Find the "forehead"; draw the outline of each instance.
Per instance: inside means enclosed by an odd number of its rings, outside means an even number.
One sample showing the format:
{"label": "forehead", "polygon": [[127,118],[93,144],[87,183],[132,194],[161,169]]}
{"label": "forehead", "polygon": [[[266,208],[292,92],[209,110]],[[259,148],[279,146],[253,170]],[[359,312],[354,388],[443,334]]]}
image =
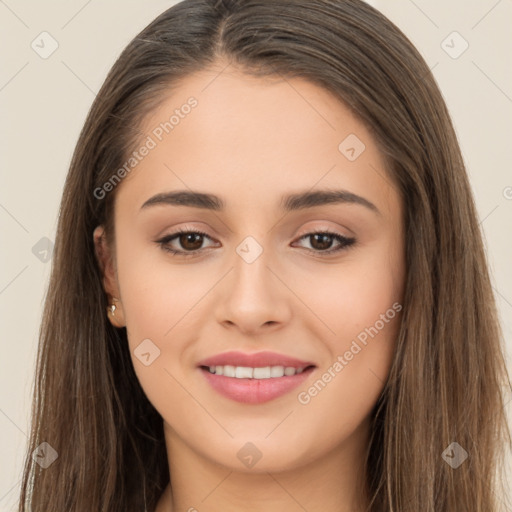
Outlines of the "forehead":
{"label": "forehead", "polygon": [[[363,195],[383,196],[393,193],[390,180],[386,178],[383,160],[368,130],[346,105],[327,90],[302,78],[254,77],[228,66],[205,70],[186,76],[163,99],[160,105],[147,116],[141,128],[152,147],[123,182],[119,194],[140,205],[151,194],[176,189],[204,190],[237,201],[246,207],[260,207],[263,200],[297,190],[318,186],[337,188],[341,186]],[[241,194],[242,189],[251,193]]]}
{"label": "forehead", "polygon": [[[299,150],[305,141],[316,144],[323,138],[326,147],[334,142],[334,150],[338,147],[337,140],[344,132],[355,131],[359,137],[371,143],[369,134],[364,126],[352,113],[343,102],[325,89],[309,81],[300,78],[266,77],[254,77],[229,66],[225,70],[215,68],[201,71],[185,77],[147,118],[143,128],[144,133],[158,132],[158,127],[170,120],[175,112],[179,114],[182,109],[189,112],[174,119],[172,130],[163,134],[163,139],[189,139],[194,139],[206,150],[210,150],[213,141],[218,154],[225,148],[226,157],[240,147],[246,152],[248,143],[255,148],[259,144],[271,142],[274,153],[280,147]],[[190,98],[194,98],[197,104],[192,110],[185,107]],[[261,155],[261,147],[254,151]]]}

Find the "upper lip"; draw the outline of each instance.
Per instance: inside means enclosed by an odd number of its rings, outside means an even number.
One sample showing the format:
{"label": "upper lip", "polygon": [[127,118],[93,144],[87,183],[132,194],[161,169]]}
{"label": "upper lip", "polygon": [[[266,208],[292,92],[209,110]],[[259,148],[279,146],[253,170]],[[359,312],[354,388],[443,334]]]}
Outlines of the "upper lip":
{"label": "upper lip", "polygon": [[314,366],[314,363],[297,359],[291,356],[281,354],[269,351],[264,351],[253,353],[247,353],[236,351],[230,351],[218,354],[198,362],[198,366],[222,366],[227,365],[245,367],[257,367],[278,366],[300,368],[304,368],[308,366]]}

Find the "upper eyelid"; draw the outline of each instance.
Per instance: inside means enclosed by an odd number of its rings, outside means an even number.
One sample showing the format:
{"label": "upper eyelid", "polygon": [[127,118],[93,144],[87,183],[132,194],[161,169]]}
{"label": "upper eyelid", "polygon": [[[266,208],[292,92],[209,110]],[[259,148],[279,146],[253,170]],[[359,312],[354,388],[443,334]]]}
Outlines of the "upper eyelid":
{"label": "upper eyelid", "polygon": [[[299,236],[303,236],[307,234],[318,232],[327,232],[348,238],[352,238],[354,236],[353,234],[343,233],[340,228],[329,227],[324,225],[319,227],[312,227],[302,230]],[[193,226],[186,225],[181,226],[174,231],[168,234],[161,236],[171,236],[182,233],[195,232],[203,234],[211,238],[216,238],[208,233],[207,234],[208,228],[204,228]]]}
{"label": "upper eyelid", "polygon": [[[337,231],[330,228],[310,228],[309,230],[305,230],[302,234],[297,235],[298,238],[302,238],[308,235],[320,233],[324,233],[339,236],[348,239],[354,238],[353,236],[340,233]],[[181,235],[181,234],[194,233],[210,238],[212,241],[215,238],[204,231],[200,229],[192,228],[181,228],[174,232],[161,236],[160,240]]]}

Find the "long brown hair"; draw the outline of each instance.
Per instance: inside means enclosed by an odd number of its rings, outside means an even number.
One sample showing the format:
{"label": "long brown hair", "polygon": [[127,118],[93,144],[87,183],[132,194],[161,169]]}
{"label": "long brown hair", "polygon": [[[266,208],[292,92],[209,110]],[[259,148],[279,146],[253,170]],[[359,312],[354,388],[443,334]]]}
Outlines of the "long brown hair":
{"label": "long brown hair", "polygon": [[[93,192],[108,181],[142,137],[141,123],[180,78],[214,64],[221,57],[254,76],[302,77],[332,92],[369,128],[387,163],[387,171],[403,198],[407,272],[401,329],[391,371],[383,392],[372,412],[372,433],[367,455],[366,475],[372,511],[488,512],[500,509],[495,471],[503,466],[501,452],[512,442],[504,411],[504,386],[511,387],[503,355],[504,348],[472,193],[449,113],[431,71],[407,37],[381,13],[359,0],[186,0],[165,11],[129,43],[109,73],[90,110],[76,146],[64,188],[55,243],[53,265],[41,324],[32,414],[32,429],[26,457],[19,512],[152,511],[170,478],[161,417],[146,397],[133,370],[125,329],[115,329],[106,317],[107,299],[93,245],[93,229],[103,223],[113,244],[113,208],[116,189],[99,199]],[[455,441],[469,456],[456,470],[444,460],[442,454]],[[46,441],[57,453],[57,459],[45,469],[35,461],[33,450],[50,452]]]}

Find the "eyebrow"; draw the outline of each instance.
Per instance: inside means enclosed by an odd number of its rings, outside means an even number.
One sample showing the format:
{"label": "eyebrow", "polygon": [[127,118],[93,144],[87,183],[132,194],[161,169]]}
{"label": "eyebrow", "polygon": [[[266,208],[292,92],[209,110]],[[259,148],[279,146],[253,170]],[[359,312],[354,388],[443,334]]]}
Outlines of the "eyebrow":
{"label": "eyebrow", "polygon": [[[284,211],[295,211],[330,204],[351,204],[360,205],[370,210],[379,215],[381,214],[377,207],[370,201],[360,196],[345,190],[328,190],[308,191],[288,195],[281,197],[280,206]],[[150,198],[142,205],[141,210],[156,205],[166,205],[192,207],[215,211],[224,211],[225,207],[225,202],[218,196],[212,194],[186,190],[179,190],[171,192],[161,193]]]}

